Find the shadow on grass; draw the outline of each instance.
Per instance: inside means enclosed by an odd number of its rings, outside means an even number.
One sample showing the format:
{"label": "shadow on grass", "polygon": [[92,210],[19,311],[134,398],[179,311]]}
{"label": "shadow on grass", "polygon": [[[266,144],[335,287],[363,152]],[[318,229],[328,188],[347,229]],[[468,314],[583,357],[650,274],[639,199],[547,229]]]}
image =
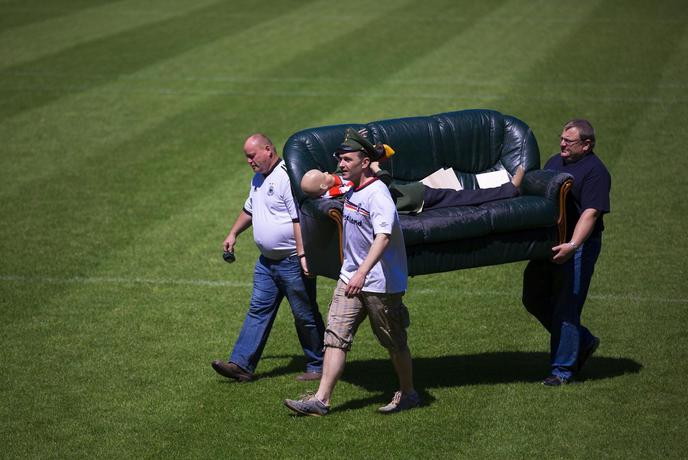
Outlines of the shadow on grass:
{"label": "shadow on grass", "polygon": [[[549,364],[549,354],[541,352],[490,352],[468,355],[456,355],[432,357],[417,357],[413,359],[415,385],[419,389],[425,405],[433,404],[435,398],[426,391],[431,388],[502,384],[524,382],[538,383],[548,374]],[[353,360],[347,363],[342,380],[379,394],[368,398],[352,400],[336,407],[337,411],[358,409],[385,402],[392,394],[397,385],[397,381],[391,362],[386,359],[373,359],[369,360]],[[611,378],[630,373],[639,373],[643,365],[633,359],[593,356],[574,382],[583,382]],[[302,357],[293,356],[287,365],[275,368],[263,374],[259,374],[258,378],[267,378],[285,374],[302,372],[304,368],[304,361]],[[276,355],[268,358],[275,359]]]}

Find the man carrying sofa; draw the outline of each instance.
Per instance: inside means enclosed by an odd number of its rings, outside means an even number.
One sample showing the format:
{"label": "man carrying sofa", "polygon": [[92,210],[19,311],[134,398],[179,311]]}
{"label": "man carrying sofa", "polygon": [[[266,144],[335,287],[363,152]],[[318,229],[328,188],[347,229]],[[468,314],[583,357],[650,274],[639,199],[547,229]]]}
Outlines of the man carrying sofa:
{"label": "man carrying sofa", "polygon": [[574,374],[579,371],[599,346],[600,340],[581,324],[581,314],[597,259],[600,254],[604,214],[610,211],[611,177],[606,167],[593,151],[595,144],[595,132],[588,120],[576,119],[565,124],[560,139],[560,153],[550,158],[543,168],[568,173],[575,177],[567,207],[567,242],[552,248],[553,254],[552,260],[531,260],[524,271],[522,301],[526,309],[539,320],[550,333],[551,373],[542,383],[547,386],[560,386],[570,382]]}
{"label": "man carrying sofa", "polygon": [[414,388],[411,355],[407,344],[408,310],[402,301],[407,285],[407,261],[405,247],[397,212],[387,187],[375,177],[370,167],[371,163],[377,156],[373,145],[353,130],[347,132],[347,136],[336,152],[344,179],[354,183],[345,196],[343,216],[343,262],[328,315],[328,322],[325,334],[325,352],[322,377],[317,392],[296,400],[286,399],[283,404],[298,414],[319,416],[326,415],[330,409],[330,400],[335,386],[344,371],[346,356],[352,345],[355,333],[367,315],[374,333],[381,345],[387,348],[399,380],[399,387],[390,403],[378,409],[382,413],[392,413],[420,406],[420,397]]}

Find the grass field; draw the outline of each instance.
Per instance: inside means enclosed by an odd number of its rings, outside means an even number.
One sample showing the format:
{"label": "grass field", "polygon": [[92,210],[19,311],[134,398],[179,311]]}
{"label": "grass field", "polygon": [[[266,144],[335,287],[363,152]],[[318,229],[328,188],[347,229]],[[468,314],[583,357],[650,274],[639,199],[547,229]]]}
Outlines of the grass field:
{"label": "grass field", "polygon": [[[688,120],[688,11],[681,1],[598,1],[452,0],[352,2],[306,1],[0,0],[0,399],[0,457],[356,458],[528,457],[579,458],[686,458],[688,392],[683,382],[688,371],[688,290],[686,286],[687,158],[684,139]],[[328,418],[291,417],[280,401],[315,387],[294,381],[303,364],[288,307],[283,305],[253,384],[235,384],[215,375],[209,361],[227,356],[241,326],[251,289],[251,273],[257,252],[249,231],[240,237],[235,265],[222,262],[220,246],[247,193],[251,173],[242,156],[243,138],[257,130],[267,132],[280,147],[294,131],[313,126],[427,114],[470,108],[490,108],[519,117],[533,127],[544,159],[556,151],[561,125],[573,116],[589,118],[598,131],[598,151],[613,175],[612,212],[606,219],[605,243],[583,318],[603,342],[576,385],[553,390],[538,384],[548,371],[547,334],[520,306],[521,263],[412,278],[406,300],[411,312],[410,344],[415,358],[416,381],[427,403],[422,409],[385,418],[374,411],[389,399],[395,385],[391,364],[367,327],[362,328]],[[323,278],[319,283],[320,309],[325,312],[334,283]]]}

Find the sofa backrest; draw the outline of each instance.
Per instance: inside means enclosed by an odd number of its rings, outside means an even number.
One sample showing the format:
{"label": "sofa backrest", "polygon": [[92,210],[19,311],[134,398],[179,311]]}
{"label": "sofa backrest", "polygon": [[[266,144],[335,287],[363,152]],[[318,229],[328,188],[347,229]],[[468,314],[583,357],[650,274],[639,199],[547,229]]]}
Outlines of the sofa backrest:
{"label": "sofa backrest", "polygon": [[440,168],[453,168],[464,188],[472,189],[477,188],[476,174],[503,169],[513,174],[519,164],[527,170],[540,168],[539,150],[534,135],[528,126],[516,118],[491,110],[477,109],[442,113],[430,116],[400,118],[377,121],[366,124],[349,124],[312,128],[297,132],[288,139],[283,150],[296,198],[300,203],[305,198],[298,186],[305,171],[315,168],[331,172],[337,168],[337,161],[332,154],[342,141],[347,127],[368,129],[373,142],[382,142],[391,146],[397,153],[382,165],[395,179],[408,182],[420,180]]}

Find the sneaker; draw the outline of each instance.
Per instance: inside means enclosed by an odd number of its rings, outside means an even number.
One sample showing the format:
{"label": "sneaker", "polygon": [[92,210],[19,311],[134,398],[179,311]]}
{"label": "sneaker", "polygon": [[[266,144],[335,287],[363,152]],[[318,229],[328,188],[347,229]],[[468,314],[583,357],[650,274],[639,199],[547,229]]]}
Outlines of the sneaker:
{"label": "sneaker", "polygon": [[210,363],[214,370],[219,374],[225,377],[234,379],[240,382],[247,382],[253,380],[253,375],[249,372],[243,369],[236,364],[232,362],[228,362],[228,363],[217,360]]}
{"label": "sneaker", "polygon": [[325,416],[331,408],[323,403],[312,393],[308,393],[297,400],[287,399],[284,400],[284,405],[293,411],[301,415],[320,416]]}
{"label": "sneaker", "polygon": [[414,408],[420,406],[421,402],[420,397],[416,391],[404,394],[402,391],[396,391],[391,402],[385,406],[379,408],[378,412],[385,414],[394,413]]}
{"label": "sneaker", "polygon": [[568,379],[553,374],[549,376],[542,382],[543,385],[548,386],[562,386],[567,384],[571,381]]}
{"label": "sneaker", "polygon": [[297,382],[298,381],[309,381],[320,380],[322,376],[322,372],[304,372],[296,377]]}
{"label": "sneaker", "polygon": [[579,372],[589,359],[595,352],[598,348],[600,344],[600,339],[597,337],[593,337],[593,342],[590,347],[580,351],[578,358],[577,369]]}

